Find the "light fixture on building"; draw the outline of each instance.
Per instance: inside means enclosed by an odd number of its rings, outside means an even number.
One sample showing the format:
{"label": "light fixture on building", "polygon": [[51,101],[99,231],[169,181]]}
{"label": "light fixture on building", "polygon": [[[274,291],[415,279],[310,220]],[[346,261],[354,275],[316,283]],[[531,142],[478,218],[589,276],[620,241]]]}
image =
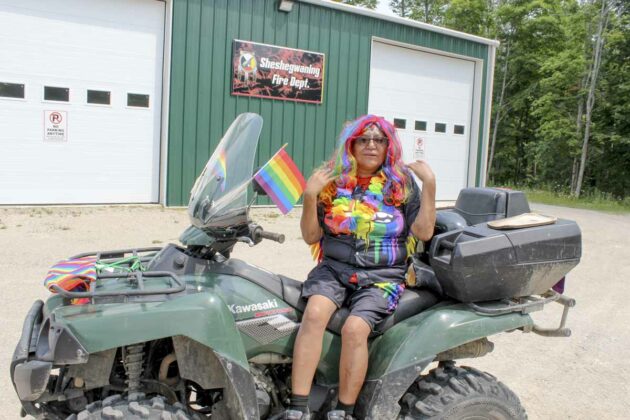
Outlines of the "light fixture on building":
{"label": "light fixture on building", "polygon": [[294,1],[288,0],[280,0],[278,7],[278,10],[289,13],[290,11],[291,13],[294,3]]}

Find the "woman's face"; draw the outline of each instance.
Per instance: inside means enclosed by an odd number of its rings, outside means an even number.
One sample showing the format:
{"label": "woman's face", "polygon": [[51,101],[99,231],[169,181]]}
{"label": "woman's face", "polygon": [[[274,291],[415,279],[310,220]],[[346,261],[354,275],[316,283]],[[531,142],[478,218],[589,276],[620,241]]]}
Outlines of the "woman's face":
{"label": "woman's face", "polygon": [[384,163],[388,145],[388,139],[381,129],[375,125],[371,125],[364,130],[362,134],[353,141],[352,149],[352,153],[357,162],[357,170],[359,176],[363,176],[372,175],[376,173]]}

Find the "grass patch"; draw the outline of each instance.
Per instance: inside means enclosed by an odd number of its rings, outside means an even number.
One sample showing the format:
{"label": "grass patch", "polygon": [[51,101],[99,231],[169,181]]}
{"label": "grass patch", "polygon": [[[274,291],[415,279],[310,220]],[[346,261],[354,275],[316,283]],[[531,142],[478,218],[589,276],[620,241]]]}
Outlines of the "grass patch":
{"label": "grass patch", "polygon": [[586,194],[578,198],[565,193],[553,192],[548,190],[524,188],[513,187],[526,193],[529,202],[534,202],[544,204],[601,211],[617,213],[630,213],[630,197],[627,197],[623,200],[616,199],[609,195],[604,193]]}

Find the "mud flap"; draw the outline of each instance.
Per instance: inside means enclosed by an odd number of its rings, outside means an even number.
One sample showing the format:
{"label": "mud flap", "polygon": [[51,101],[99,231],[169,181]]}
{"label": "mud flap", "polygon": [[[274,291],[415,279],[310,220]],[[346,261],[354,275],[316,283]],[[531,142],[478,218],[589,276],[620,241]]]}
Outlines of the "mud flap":
{"label": "mud flap", "polygon": [[224,403],[219,409],[221,414],[218,418],[257,420],[259,417],[255,386],[251,373],[240,365],[217,353],[210,348],[196,341],[184,336],[172,337],[181,377],[193,381],[205,389],[224,388]]}
{"label": "mud flap", "polygon": [[358,418],[369,420],[375,420],[396,419],[401,407],[399,406],[398,402],[426,366],[427,366],[434,360],[435,355],[421,360],[411,366],[395,371],[390,372],[378,379],[365,381],[355,408],[355,413]]}

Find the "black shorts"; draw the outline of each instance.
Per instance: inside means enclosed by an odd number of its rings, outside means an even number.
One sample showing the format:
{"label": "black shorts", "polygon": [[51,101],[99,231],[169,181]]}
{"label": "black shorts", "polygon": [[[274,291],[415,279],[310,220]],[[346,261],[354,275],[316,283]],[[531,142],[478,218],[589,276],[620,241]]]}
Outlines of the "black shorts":
{"label": "black shorts", "polygon": [[[367,322],[371,329],[394,311],[404,287],[395,283],[379,283],[380,287],[373,285],[361,287],[348,283],[346,279],[351,276],[352,266],[341,268],[328,263],[324,260],[313,269],[304,283],[301,298],[306,299],[314,295],[321,295],[333,301],[337,307],[348,306],[351,315],[357,316]],[[392,289],[397,291],[392,293]]]}

